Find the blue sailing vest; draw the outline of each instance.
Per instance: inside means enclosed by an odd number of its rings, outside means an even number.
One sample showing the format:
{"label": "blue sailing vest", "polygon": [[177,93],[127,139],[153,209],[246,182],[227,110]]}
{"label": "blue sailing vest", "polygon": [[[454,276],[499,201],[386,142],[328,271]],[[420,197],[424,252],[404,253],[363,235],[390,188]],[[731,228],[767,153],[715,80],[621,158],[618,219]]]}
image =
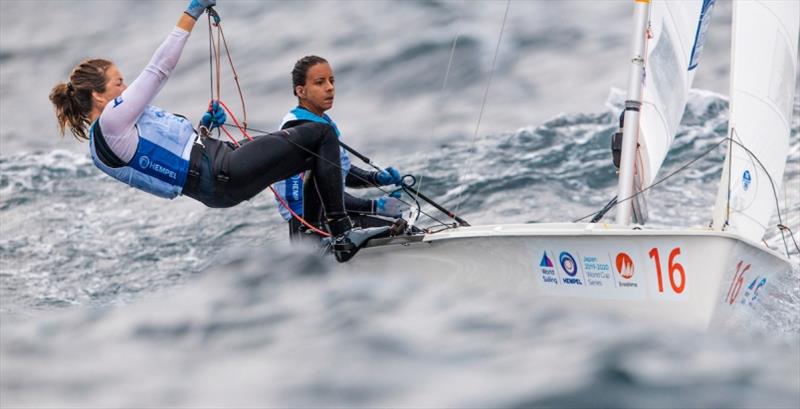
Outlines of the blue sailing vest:
{"label": "blue sailing vest", "polygon": [[90,151],[94,164],[105,173],[128,185],[163,198],[173,199],[181,193],[187,177],[191,147],[196,137],[193,127],[186,119],[167,112],[157,107],[148,105],[136,123],[139,135],[139,139],[136,151],[132,159],[127,163],[120,163],[120,167],[111,167],[99,158],[95,133],[99,131],[99,119],[90,127]]}
{"label": "blue sailing vest", "polygon": [[[299,174],[275,183],[273,187],[278,193],[287,203],[293,212],[301,216],[303,215],[303,175]],[[334,121],[326,114],[321,117],[301,107],[296,107],[284,116],[281,125],[281,129],[287,123],[293,121],[308,121],[327,124],[332,126],[338,138],[341,139],[340,131]],[[340,157],[343,183],[351,167],[351,162],[349,156],[344,148],[340,147]],[[287,221],[291,219],[292,215],[277,198],[278,202],[278,209],[283,219]]]}

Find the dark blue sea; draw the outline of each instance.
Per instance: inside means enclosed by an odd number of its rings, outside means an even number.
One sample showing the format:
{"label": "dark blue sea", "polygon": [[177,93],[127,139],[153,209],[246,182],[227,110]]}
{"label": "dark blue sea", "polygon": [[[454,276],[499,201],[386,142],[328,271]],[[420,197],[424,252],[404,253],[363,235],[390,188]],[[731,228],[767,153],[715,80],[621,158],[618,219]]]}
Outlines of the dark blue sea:
{"label": "dark blue sea", "polygon": [[[528,294],[436,279],[436,271],[405,275],[401,265],[382,271],[341,272],[332,259],[289,246],[286,229],[268,192],[230,210],[209,209],[185,197],[169,202],[129,189],[94,168],[86,144],[58,136],[48,92],[81,59],[100,56],[114,60],[129,81],[139,73],[185,7],[185,1],[0,0],[0,405],[4,407],[444,407],[795,408],[800,406],[800,255],[789,241],[793,271],[777,280],[770,309],[747,328],[700,330],[568,306],[541,308]],[[471,223],[569,222],[597,210],[615,195],[616,176],[608,150],[622,104],[632,12],[630,1],[511,1],[489,91],[485,95],[506,7],[504,1],[272,1],[218,0],[224,30],[244,91],[249,125],[273,130],[294,102],[289,74],[295,60],[310,53],[327,57],[337,76],[337,97],[332,114],[348,143],[384,166],[392,165],[419,177],[422,191],[458,212]],[[717,7],[682,125],[660,176],[669,174],[725,138],[727,130],[731,3],[720,1]],[[654,190],[649,197],[651,224],[661,227],[698,227],[709,223],[725,152],[724,144]],[[207,25],[201,19],[172,78],[153,103],[197,121],[210,99]],[[779,197],[783,220],[800,242],[800,100],[795,98],[789,157]],[[223,100],[241,113],[230,72],[223,72]],[[777,230],[767,232],[766,244],[784,253],[784,243]],[[375,198],[381,191],[358,192]]]}

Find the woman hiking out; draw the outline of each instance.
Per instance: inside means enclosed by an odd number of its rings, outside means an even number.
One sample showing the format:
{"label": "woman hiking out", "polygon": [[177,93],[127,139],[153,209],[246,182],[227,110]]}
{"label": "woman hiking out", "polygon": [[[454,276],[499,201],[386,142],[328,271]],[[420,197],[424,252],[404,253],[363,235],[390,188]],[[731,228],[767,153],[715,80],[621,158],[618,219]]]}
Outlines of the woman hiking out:
{"label": "woman hiking out", "polygon": [[[59,83],[51,90],[50,101],[54,104],[60,133],[64,134],[67,127],[78,140],[88,141],[94,164],[105,173],[126,184],[157,196],[170,199],[183,195],[193,198],[210,207],[220,208],[231,207],[250,199],[273,183],[303,171],[309,172],[317,187],[323,204],[326,225],[332,236],[331,246],[337,259],[341,262],[349,260],[367,239],[384,232],[373,229],[354,230],[344,207],[337,134],[329,124],[309,123],[270,134],[260,135],[238,147],[207,137],[199,137],[188,120],[150,104],[166,82],[177,63],[184,46],[198,18],[208,8],[216,5],[216,0],[192,0],[172,31],[156,51],[142,73],[127,86],[121,73],[111,61],[100,59],[88,59],[74,67],[67,83]],[[210,128],[222,126],[226,119],[225,113],[215,101],[204,115],[200,125]]]}

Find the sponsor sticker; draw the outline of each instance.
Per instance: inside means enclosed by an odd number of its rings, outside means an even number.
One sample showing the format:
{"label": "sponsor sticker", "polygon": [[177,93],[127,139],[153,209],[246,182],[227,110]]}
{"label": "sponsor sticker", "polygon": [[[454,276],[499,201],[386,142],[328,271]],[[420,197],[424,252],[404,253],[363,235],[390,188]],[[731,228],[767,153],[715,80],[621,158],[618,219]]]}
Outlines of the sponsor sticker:
{"label": "sponsor sticker", "polygon": [[584,285],[580,278],[575,277],[578,271],[578,266],[576,262],[574,257],[569,253],[563,250],[559,255],[559,264],[564,272],[568,277],[562,279],[565,284]]}
{"label": "sponsor sticker", "polygon": [[744,264],[744,260],[740,260],[737,265],[735,273],[727,294],[725,300],[729,305],[733,305],[738,297],[742,287],[744,280],[744,275],[750,268],[752,264]]}
{"label": "sponsor sticker", "polygon": [[550,267],[550,268],[554,267],[553,263],[552,262],[545,252],[544,251],[542,259],[540,263],[540,267]]}
{"label": "sponsor sticker", "polygon": [[587,285],[591,287],[604,287],[606,283],[610,283],[613,279],[611,276],[611,266],[607,263],[602,262],[597,256],[583,256],[583,264]]}
{"label": "sponsor sticker", "polygon": [[749,170],[745,170],[742,176],[742,184],[744,191],[747,191],[752,181],[751,172],[750,174]]}
{"label": "sponsor sticker", "polygon": [[562,252],[559,256],[559,261],[562,268],[567,275],[574,277],[577,273],[577,265],[573,256],[567,252]]}
{"label": "sponsor sticker", "polygon": [[742,298],[741,304],[751,306],[758,300],[759,290],[764,287],[767,283],[766,277],[757,276],[750,284],[745,291]]}
{"label": "sponsor sticker", "polygon": [[171,179],[177,179],[177,173],[153,161],[147,156],[142,155],[139,159],[138,163],[141,169],[145,170],[150,169]]}
{"label": "sponsor sticker", "polygon": [[552,261],[545,251],[542,256],[539,266],[541,271],[543,282],[547,283],[558,284],[558,280],[553,262]]}
{"label": "sponsor sticker", "polygon": [[618,281],[618,287],[631,287],[635,288],[638,287],[638,283],[633,280],[636,271],[635,264],[632,257],[627,252],[620,252],[613,258],[614,262],[614,267],[617,275],[622,279]]}

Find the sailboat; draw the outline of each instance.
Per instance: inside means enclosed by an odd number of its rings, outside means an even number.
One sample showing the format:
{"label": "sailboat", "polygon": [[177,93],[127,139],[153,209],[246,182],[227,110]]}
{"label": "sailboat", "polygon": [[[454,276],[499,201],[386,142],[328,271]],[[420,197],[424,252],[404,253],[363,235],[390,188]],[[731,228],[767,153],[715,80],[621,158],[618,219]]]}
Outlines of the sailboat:
{"label": "sailboat", "polygon": [[390,264],[401,263],[405,269],[457,276],[470,281],[519,289],[545,304],[580,304],[632,311],[700,328],[735,325],[756,315],[770,295],[776,275],[792,270],[787,256],[764,245],[762,239],[775,209],[788,151],[800,27],[800,1],[735,1],[733,11],[730,97],[729,146],[710,226],[687,229],[654,229],[643,224],[647,218],[645,191],[652,185],[676,133],[700,59],[715,0],[634,0],[634,26],[621,145],[616,223],[546,223],[461,226],[434,233],[404,235],[372,241],[342,268],[358,271],[377,271]]}

